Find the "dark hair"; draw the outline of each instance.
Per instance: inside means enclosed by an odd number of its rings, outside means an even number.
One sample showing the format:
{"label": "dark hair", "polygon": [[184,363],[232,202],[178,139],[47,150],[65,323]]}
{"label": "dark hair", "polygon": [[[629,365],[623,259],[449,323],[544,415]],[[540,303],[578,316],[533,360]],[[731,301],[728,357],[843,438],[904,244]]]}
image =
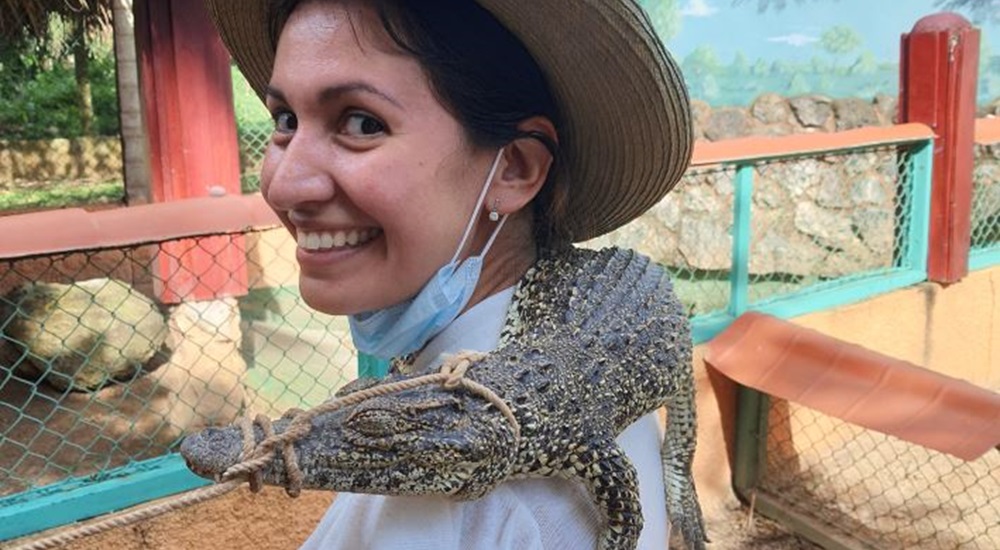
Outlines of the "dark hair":
{"label": "dark hair", "polygon": [[[486,10],[473,0],[373,0],[373,5],[386,32],[401,49],[414,57],[422,65],[434,92],[465,130],[471,143],[478,147],[498,148],[517,139],[539,139],[548,149],[558,163],[558,146],[549,137],[539,133],[526,133],[516,128],[523,120],[535,116],[547,117],[559,131],[560,123],[558,108],[540,68],[523,44]],[[565,211],[568,200],[567,182],[556,182],[556,163],[552,164],[547,181],[533,202],[535,238],[539,245],[545,247],[558,246],[569,241],[565,220]],[[279,0],[275,5],[273,39],[275,44],[287,17],[302,0]]]}

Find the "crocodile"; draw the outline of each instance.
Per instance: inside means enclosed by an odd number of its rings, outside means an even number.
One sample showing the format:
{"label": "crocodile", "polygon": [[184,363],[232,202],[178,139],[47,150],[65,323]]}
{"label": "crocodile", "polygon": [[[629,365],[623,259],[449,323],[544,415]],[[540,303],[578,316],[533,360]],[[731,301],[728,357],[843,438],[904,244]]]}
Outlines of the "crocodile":
{"label": "crocodile", "polygon": [[[448,389],[437,384],[376,397],[312,418],[310,433],[293,444],[305,487],[337,491],[397,495],[445,494],[458,499],[477,499],[507,479],[553,476],[583,481],[606,520],[597,544],[601,550],[635,549],[643,523],[635,469],[614,438],[643,415],[665,406],[668,414],[662,456],[668,518],[686,548],[702,549],[707,539],[691,472],[695,441],[695,411],[689,323],[663,268],[643,255],[616,247],[598,251],[568,247],[560,252],[542,254],[517,285],[496,350],[476,357],[464,376],[490,389],[507,404],[521,430],[483,397],[461,389]],[[191,471],[214,480],[240,459],[242,434],[236,426],[207,429],[184,439],[180,450]],[[396,363],[384,379],[359,379],[345,386],[335,397],[417,376]],[[262,473],[264,483],[287,486],[290,477],[279,456]],[[275,421],[274,432],[282,433],[290,419]],[[255,430],[258,442],[265,436],[259,427]]]}

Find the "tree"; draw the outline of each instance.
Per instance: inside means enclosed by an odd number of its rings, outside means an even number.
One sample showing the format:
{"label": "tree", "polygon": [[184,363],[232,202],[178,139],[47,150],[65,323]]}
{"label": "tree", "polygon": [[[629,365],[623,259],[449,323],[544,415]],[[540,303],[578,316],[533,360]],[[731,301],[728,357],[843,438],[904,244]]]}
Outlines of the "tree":
{"label": "tree", "polygon": [[129,204],[141,204],[151,202],[149,166],[147,162],[147,146],[139,86],[137,59],[134,31],[135,29],[132,0],[113,0],[113,4],[116,72],[119,106],[120,132],[123,150],[123,165],[126,199]]}
{"label": "tree", "polygon": [[742,76],[749,74],[750,70],[749,62],[745,54],[741,51],[737,51],[729,68],[730,72],[735,75]]}
{"label": "tree", "polygon": [[874,74],[878,69],[878,63],[873,53],[869,51],[864,51],[850,68],[848,73],[861,75]]}
{"label": "tree", "polygon": [[[962,11],[968,12],[975,22],[991,21],[995,23],[1000,23],[1000,9],[996,0],[936,0],[934,6],[945,10]],[[733,7],[753,1],[756,2],[758,11],[762,13],[772,9],[779,11],[784,9],[790,4],[789,0],[732,0]],[[809,0],[794,0],[794,4],[798,5],[805,4]]]}
{"label": "tree", "polygon": [[641,4],[648,14],[661,40],[665,43],[677,35],[680,30],[681,24],[681,19],[676,0],[641,0]]}
{"label": "tree", "polygon": [[861,37],[852,28],[842,25],[838,25],[830,28],[821,35],[820,43],[824,50],[834,55],[840,55],[849,53],[857,48],[861,45],[862,41]]}
{"label": "tree", "polygon": [[21,55],[34,55],[41,58],[38,62],[44,66],[46,58],[51,59],[66,49],[72,50],[76,82],[76,95],[80,113],[80,123],[85,134],[91,133],[94,114],[89,74],[90,50],[90,41],[98,32],[109,27],[112,21],[111,0],[6,0],[4,9],[0,10],[0,39],[6,45],[26,49]]}
{"label": "tree", "polygon": [[791,95],[802,95],[811,91],[808,81],[805,78],[801,73],[795,73],[787,86],[787,92]]}
{"label": "tree", "polygon": [[861,45],[862,41],[861,37],[850,27],[838,25],[830,28],[821,35],[820,43],[824,50],[836,57],[844,56],[856,49]]}
{"label": "tree", "polygon": [[751,70],[752,74],[756,76],[764,76],[768,75],[770,70],[770,66],[764,59],[758,58]]}
{"label": "tree", "polygon": [[813,73],[818,74],[825,74],[829,69],[829,65],[827,61],[820,56],[816,55],[811,58],[810,63],[810,68]]}
{"label": "tree", "polygon": [[946,10],[961,11],[966,11],[975,22],[979,23],[987,21],[992,21],[993,23],[1000,24],[1000,7],[996,0],[936,0],[935,6]]}
{"label": "tree", "polygon": [[714,73],[718,71],[720,67],[720,62],[713,48],[708,45],[703,45],[694,49],[683,61],[683,68],[686,73],[700,76]]}

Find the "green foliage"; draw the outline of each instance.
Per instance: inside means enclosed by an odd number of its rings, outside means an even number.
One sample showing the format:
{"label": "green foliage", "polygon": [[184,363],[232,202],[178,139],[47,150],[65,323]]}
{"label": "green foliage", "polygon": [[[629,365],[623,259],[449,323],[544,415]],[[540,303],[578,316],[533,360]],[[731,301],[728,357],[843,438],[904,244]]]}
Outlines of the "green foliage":
{"label": "green foliage", "polygon": [[[75,74],[71,63],[47,59],[33,51],[31,41],[16,45],[8,43],[0,45],[0,85],[5,101],[4,109],[0,109],[0,138],[21,140],[60,137],[72,138],[82,136],[80,116],[76,99]],[[95,113],[94,130],[98,135],[116,135],[119,125],[114,62],[110,47],[104,47],[92,52],[93,57],[88,70]]]}
{"label": "green foliage", "polygon": [[748,75],[750,72],[750,65],[746,56],[742,51],[738,51],[734,56],[733,60],[729,68],[732,74],[741,75]]}
{"label": "green foliage", "polygon": [[677,4],[677,0],[640,0],[640,3],[649,16],[658,35],[663,42],[669,41],[679,33],[682,19],[679,12]]}
{"label": "green foliage", "polygon": [[703,45],[694,49],[684,60],[682,64],[685,74],[691,74],[701,76],[715,73],[720,70],[721,64],[713,48],[708,45]]}
{"label": "green foliage", "polygon": [[232,66],[230,70],[233,89],[235,116],[239,127],[258,127],[262,125],[270,126],[273,124],[270,115],[262,102],[236,67]]}
{"label": "green foliage", "polygon": [[878,69],[878,63],[873,54],[869,51],[864,51],[849,69],[849,74],[866,75],[874,74]]}
{"label": "green foliage", "polygon": [[948,11],[967,11],[971,16],[974,22],[979,23],[991,21],[1000,25],[1000,7],[995,0],[937,0],[934,5]]}
{"label": "green foliage", "polygon": [[811,91],[808,81],[805,78],[802,73],[795,73],[788,85],[787,90],[788,94],[793,95],[802,95]]}
{"label": "green foliage", "polygon": [[121,182],[107,182],[96,184],[89,184],[85,186],[68,186],[57,184],[43,188],[7,189],[0,193],[0,212],[58,208],[83,205],[106,204],[112,204],[123,200],[123,188]]}
{"label": "green foliage", "polygon": [[859,47],[862,43],[862,39],[858,33],[849,26],[838,25],[830,28],[821,35],[820,44],[829,54],[838,55],[849,53]]}

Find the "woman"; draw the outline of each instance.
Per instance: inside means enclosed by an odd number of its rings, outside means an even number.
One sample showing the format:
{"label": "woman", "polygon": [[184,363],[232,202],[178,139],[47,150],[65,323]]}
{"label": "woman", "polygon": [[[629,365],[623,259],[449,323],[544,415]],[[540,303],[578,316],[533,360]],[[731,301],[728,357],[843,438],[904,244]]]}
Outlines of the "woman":
{"label": "woman", "polygon": [[[235,60],[274,117],[275,128],[261,174],[262,195],[297,241],[301,294],[311,306],[326,313],[348,315],[365,374],[383,374],[391,358],[397,370],[419,373],[440,364],[442,354],[471,349],[487,352],[496,346],[516,284],[542,254],[559,254],[569,243],[593,238],[627,222],[661,199],[683,173],[690,155],[691,131],[686,92],[677,68],[663,50],[641,10],[631,0],[547,1],[487,0],[423,1],[306,0],[248,4],[235,0],[211,0],[210,9]],[[304,548],[592,548],[601,522],[586,492],[570,481],[546,478],[507,482],[479,500],[464,503],[437,496],[405,497],[340,494]],[[639,548],[664,548],[668,533],[657,421],[652,413],[631,425],[617,439],[637,469],[644,522]]]}

